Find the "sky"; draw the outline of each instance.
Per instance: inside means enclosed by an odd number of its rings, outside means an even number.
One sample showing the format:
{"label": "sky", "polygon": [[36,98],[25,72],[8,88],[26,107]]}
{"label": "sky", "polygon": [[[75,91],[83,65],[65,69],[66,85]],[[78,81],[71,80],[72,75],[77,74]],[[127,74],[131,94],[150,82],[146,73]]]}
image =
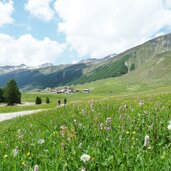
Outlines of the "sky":
{"label": "sky", "polygon": [[0,0],[0,66],[7,65],[14,65],[25,64],[31,66],[35,66],[47,63],[59,64],[74,63],[87,58],[101,58],[111,54],[118,54],[130,48],[143,43],[148,40],[171,32],[171,0],[89,0]]}

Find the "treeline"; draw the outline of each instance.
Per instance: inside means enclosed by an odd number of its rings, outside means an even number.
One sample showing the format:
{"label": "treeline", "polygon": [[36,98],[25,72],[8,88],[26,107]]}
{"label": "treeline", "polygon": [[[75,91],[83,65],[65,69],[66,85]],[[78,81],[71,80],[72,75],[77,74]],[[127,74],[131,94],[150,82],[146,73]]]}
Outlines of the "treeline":
{"label": "treeline", "polygon": [[13,79],[11,80],[10,80],[4,88],[0,88],[0,103],[7,103],[9,105],[14,105],[16,103],[21,103],[21,93],[18,88],[16,81]]}

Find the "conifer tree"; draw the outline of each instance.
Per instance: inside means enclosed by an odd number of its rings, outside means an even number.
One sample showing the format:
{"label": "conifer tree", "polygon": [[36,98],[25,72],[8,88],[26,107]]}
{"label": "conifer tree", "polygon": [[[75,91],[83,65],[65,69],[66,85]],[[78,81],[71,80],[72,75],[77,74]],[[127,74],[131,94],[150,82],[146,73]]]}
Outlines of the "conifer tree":
{"label": "conifer tree", "polygon": [[8,105],[14,105],[16,103],[21,103],[21,94],[18,88],[16,81],[13,79],[9,81],[6,86],[4,90],[4,96]]}
{"label": "conifer tree", "polygon": [[4,91],[4,89],[0,88],[0,103],[5,102]]}

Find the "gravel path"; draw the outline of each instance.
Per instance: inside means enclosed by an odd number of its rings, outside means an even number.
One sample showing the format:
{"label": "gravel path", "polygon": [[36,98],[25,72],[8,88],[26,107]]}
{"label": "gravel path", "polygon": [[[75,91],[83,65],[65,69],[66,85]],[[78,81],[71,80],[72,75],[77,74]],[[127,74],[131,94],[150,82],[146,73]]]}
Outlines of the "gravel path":
{"label": "gravel path", "polygon": [[48,109],[37,109],[37,110],[23,111],[18,112],[4,113],[0,113],[0,122],[3,121],[13,119],[17,117],[19,117],[32,114],[47,110]]}

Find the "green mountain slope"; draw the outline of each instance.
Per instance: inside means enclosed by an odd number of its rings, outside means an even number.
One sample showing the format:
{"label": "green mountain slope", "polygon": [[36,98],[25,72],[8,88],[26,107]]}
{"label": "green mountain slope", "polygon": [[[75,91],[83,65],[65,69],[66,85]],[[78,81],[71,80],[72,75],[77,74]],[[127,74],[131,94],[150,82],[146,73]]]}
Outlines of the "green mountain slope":
{"label": "green mountain slope", "polygon": [[[140,74],[145,79],[151,78],[149,79],[155,79],[156,77],[162,80],[163,76],[170,79],[171,75],[170,76],[171,54],[171,34],[167,34],[169,35],[162,36],[147,42],[142,45],[136,47],[126,51],[107,61],[106,63],[90,72],[84,75],[78,80],[74,83],[83,83],[110,77],[115,77],[123,75],[134,71],[134,77],[137,77],[136,76],[140,78]],[[131,79],[130,76],[129,79]]]}

